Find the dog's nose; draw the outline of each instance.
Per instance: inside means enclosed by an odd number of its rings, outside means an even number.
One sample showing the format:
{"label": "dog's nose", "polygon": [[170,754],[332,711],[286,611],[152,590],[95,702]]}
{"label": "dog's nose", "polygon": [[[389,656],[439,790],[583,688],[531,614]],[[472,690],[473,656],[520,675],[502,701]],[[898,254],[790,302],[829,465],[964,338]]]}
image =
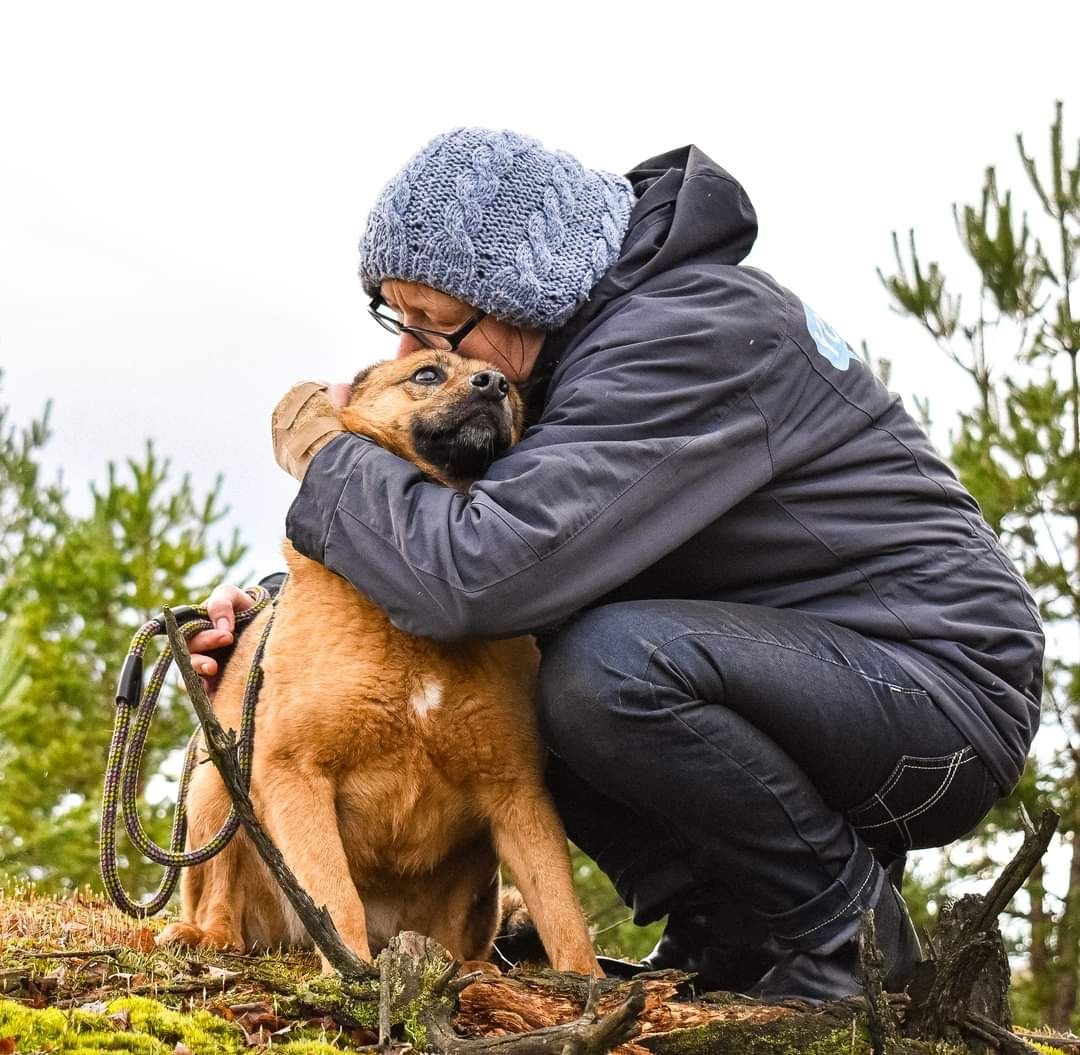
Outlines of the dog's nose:
{"label": "dog's nose", "polygon": [[497,402],[505,398],[509,391],[509,383],[503,374],[496,370],[484,370],[470,376],[470,383],[475,390],[475,394],[487,399]]}

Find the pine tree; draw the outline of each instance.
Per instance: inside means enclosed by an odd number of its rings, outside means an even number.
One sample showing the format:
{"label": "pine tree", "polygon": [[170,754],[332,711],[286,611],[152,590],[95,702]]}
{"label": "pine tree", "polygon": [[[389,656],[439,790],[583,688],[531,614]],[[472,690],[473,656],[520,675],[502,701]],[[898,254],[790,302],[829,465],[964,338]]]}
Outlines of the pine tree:
{"label": "pine tree", "polygon": [[[1038,217],[1030,221],[1026,210],[1015,208],[1011,191],[1001,192],[994,167],[987,169],[978,204],[953,208],[962,248],[975,266],[978,290],[968,303],[952,292],[938,263],[922,264],[912,231],[905,258],[895,233],[896,274],[878,273],[899,312],[917,319],[942,350],[970,379],[975,397],[951,436],[950,460],[1036,593],[1048,633],[1043,728],[1020,786],[995,809],[968,846],[947,855],[943,878],[975,873],[1016,827],[1016,806],[1023,801],[1032,813],[1049,803],[1063,815],[1059,833],[1066,862],[1063,876],[1048,876],[1040,867],[1026,886],[1027,904],[1014,909],[1026,926],[1021,941],[1031,970],[1017,989],[1018,1017],[1064,1029],[1077,1024],[1078,954],[1080,947],[1080,650],[1077,646],[1080,612],[1080,392],[1077,357],[1080,346],[1080,322],[1071,296],[1077,279],[1080,248],[1080,141],[1074,165],[1067,162],[1061,102],[1050,130],[1049,158],[1040,164],[1027,152],[1021,135],[1016,140]],[[964,849],[978,851],[974,863],[966,859]]]}
{"label": "pine tree", "polygon": [[[100,796],[107,748],[111,732],[116,677],[135,630],[163,606],[202,598],[242,557],[244,550],[235,537],[214,547],[210,538],[225,512],[220,505],[220,479],[208,495],[197,497],[188,478],[172,482],[169,467],[148,443],[142,459],[128,461],[123,471],[109,463],[104,486],[92,487],[92,509],[85,517],[70,514],[61,485],[43,483],[39,456],[49,437],[48,412],[21,430],[9,424],[7,408],[0,408],[0,723],[0,876],[35,880],[44,890],[63,890],[86,883],[98,886],[97,851]],[[174,690],[164,695],[143,768],[143,784],[185,740],[194,723]],[[134,891],[153,887],[159,871],[133,854],[127,874]],[[148,811],[147,826],[160,843],[166,841],[170,801]]]}

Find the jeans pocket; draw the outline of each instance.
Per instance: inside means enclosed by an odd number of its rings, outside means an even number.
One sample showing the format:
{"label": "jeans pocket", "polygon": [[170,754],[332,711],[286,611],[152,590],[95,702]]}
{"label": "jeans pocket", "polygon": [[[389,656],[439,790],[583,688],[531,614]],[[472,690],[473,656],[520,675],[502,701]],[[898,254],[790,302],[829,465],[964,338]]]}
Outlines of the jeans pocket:
{"label": "jeans pocket", "polygon": [[997,797],[997,789],[987,769],[972,747],[968,746],[949,754],[931,757],[904,755],[875,794],[846,813],[847,819],[868,845],[907,850],[943,845],[967,833],[980,821]]}

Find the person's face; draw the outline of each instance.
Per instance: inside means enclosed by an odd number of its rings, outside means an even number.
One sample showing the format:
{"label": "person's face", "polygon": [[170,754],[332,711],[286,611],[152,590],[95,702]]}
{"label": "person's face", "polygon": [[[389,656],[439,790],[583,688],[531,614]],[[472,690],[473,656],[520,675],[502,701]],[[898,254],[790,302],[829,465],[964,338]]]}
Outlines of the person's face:
{"label": "person's face", "polygon": [[[456,350],[458,355],[482,360],[497,368],[512,382],[522,382],[530,375],[544,340],[544,331],[519,327],[487,315],[462,340]],[[449,333],[459,328],[477,313],[475,308],[458,299],[419,283],[387,278],[380,284],[380,293],[387,307],[397,315],[403,324]],[[411,354],[424,346],[415,335],[402,332],[398,337],[397,358]]]}

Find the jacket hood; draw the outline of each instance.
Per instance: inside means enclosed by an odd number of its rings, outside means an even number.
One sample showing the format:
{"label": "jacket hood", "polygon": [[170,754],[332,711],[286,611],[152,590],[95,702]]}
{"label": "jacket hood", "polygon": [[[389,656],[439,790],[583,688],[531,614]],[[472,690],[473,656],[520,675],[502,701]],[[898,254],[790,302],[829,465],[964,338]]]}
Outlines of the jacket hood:
{"label": "jacket hood", "polygon": [[545,358],[565,347],[568,339],[595,317],[612,298],[630,291],[653,276],[701,255],[716,263],[736,265],[746,257],[756,238],[758,228],[755,210],[740,183],[696,146],[691,144],[652,157],[625,173],[637,198],[617,260],[596,285],[589,299],[561,329],[554,332],[545,347]]}
{"label": "jacket hood", "polygon": [[646,160],[626,174],[638,198],[618,260],[608,274],[628,289],[648,276],[698,254],[708,254],[715,263],[737,264],[746,257],[756,238],[758,228],[755,210],[741,184],[697,147],[691,144]]}

